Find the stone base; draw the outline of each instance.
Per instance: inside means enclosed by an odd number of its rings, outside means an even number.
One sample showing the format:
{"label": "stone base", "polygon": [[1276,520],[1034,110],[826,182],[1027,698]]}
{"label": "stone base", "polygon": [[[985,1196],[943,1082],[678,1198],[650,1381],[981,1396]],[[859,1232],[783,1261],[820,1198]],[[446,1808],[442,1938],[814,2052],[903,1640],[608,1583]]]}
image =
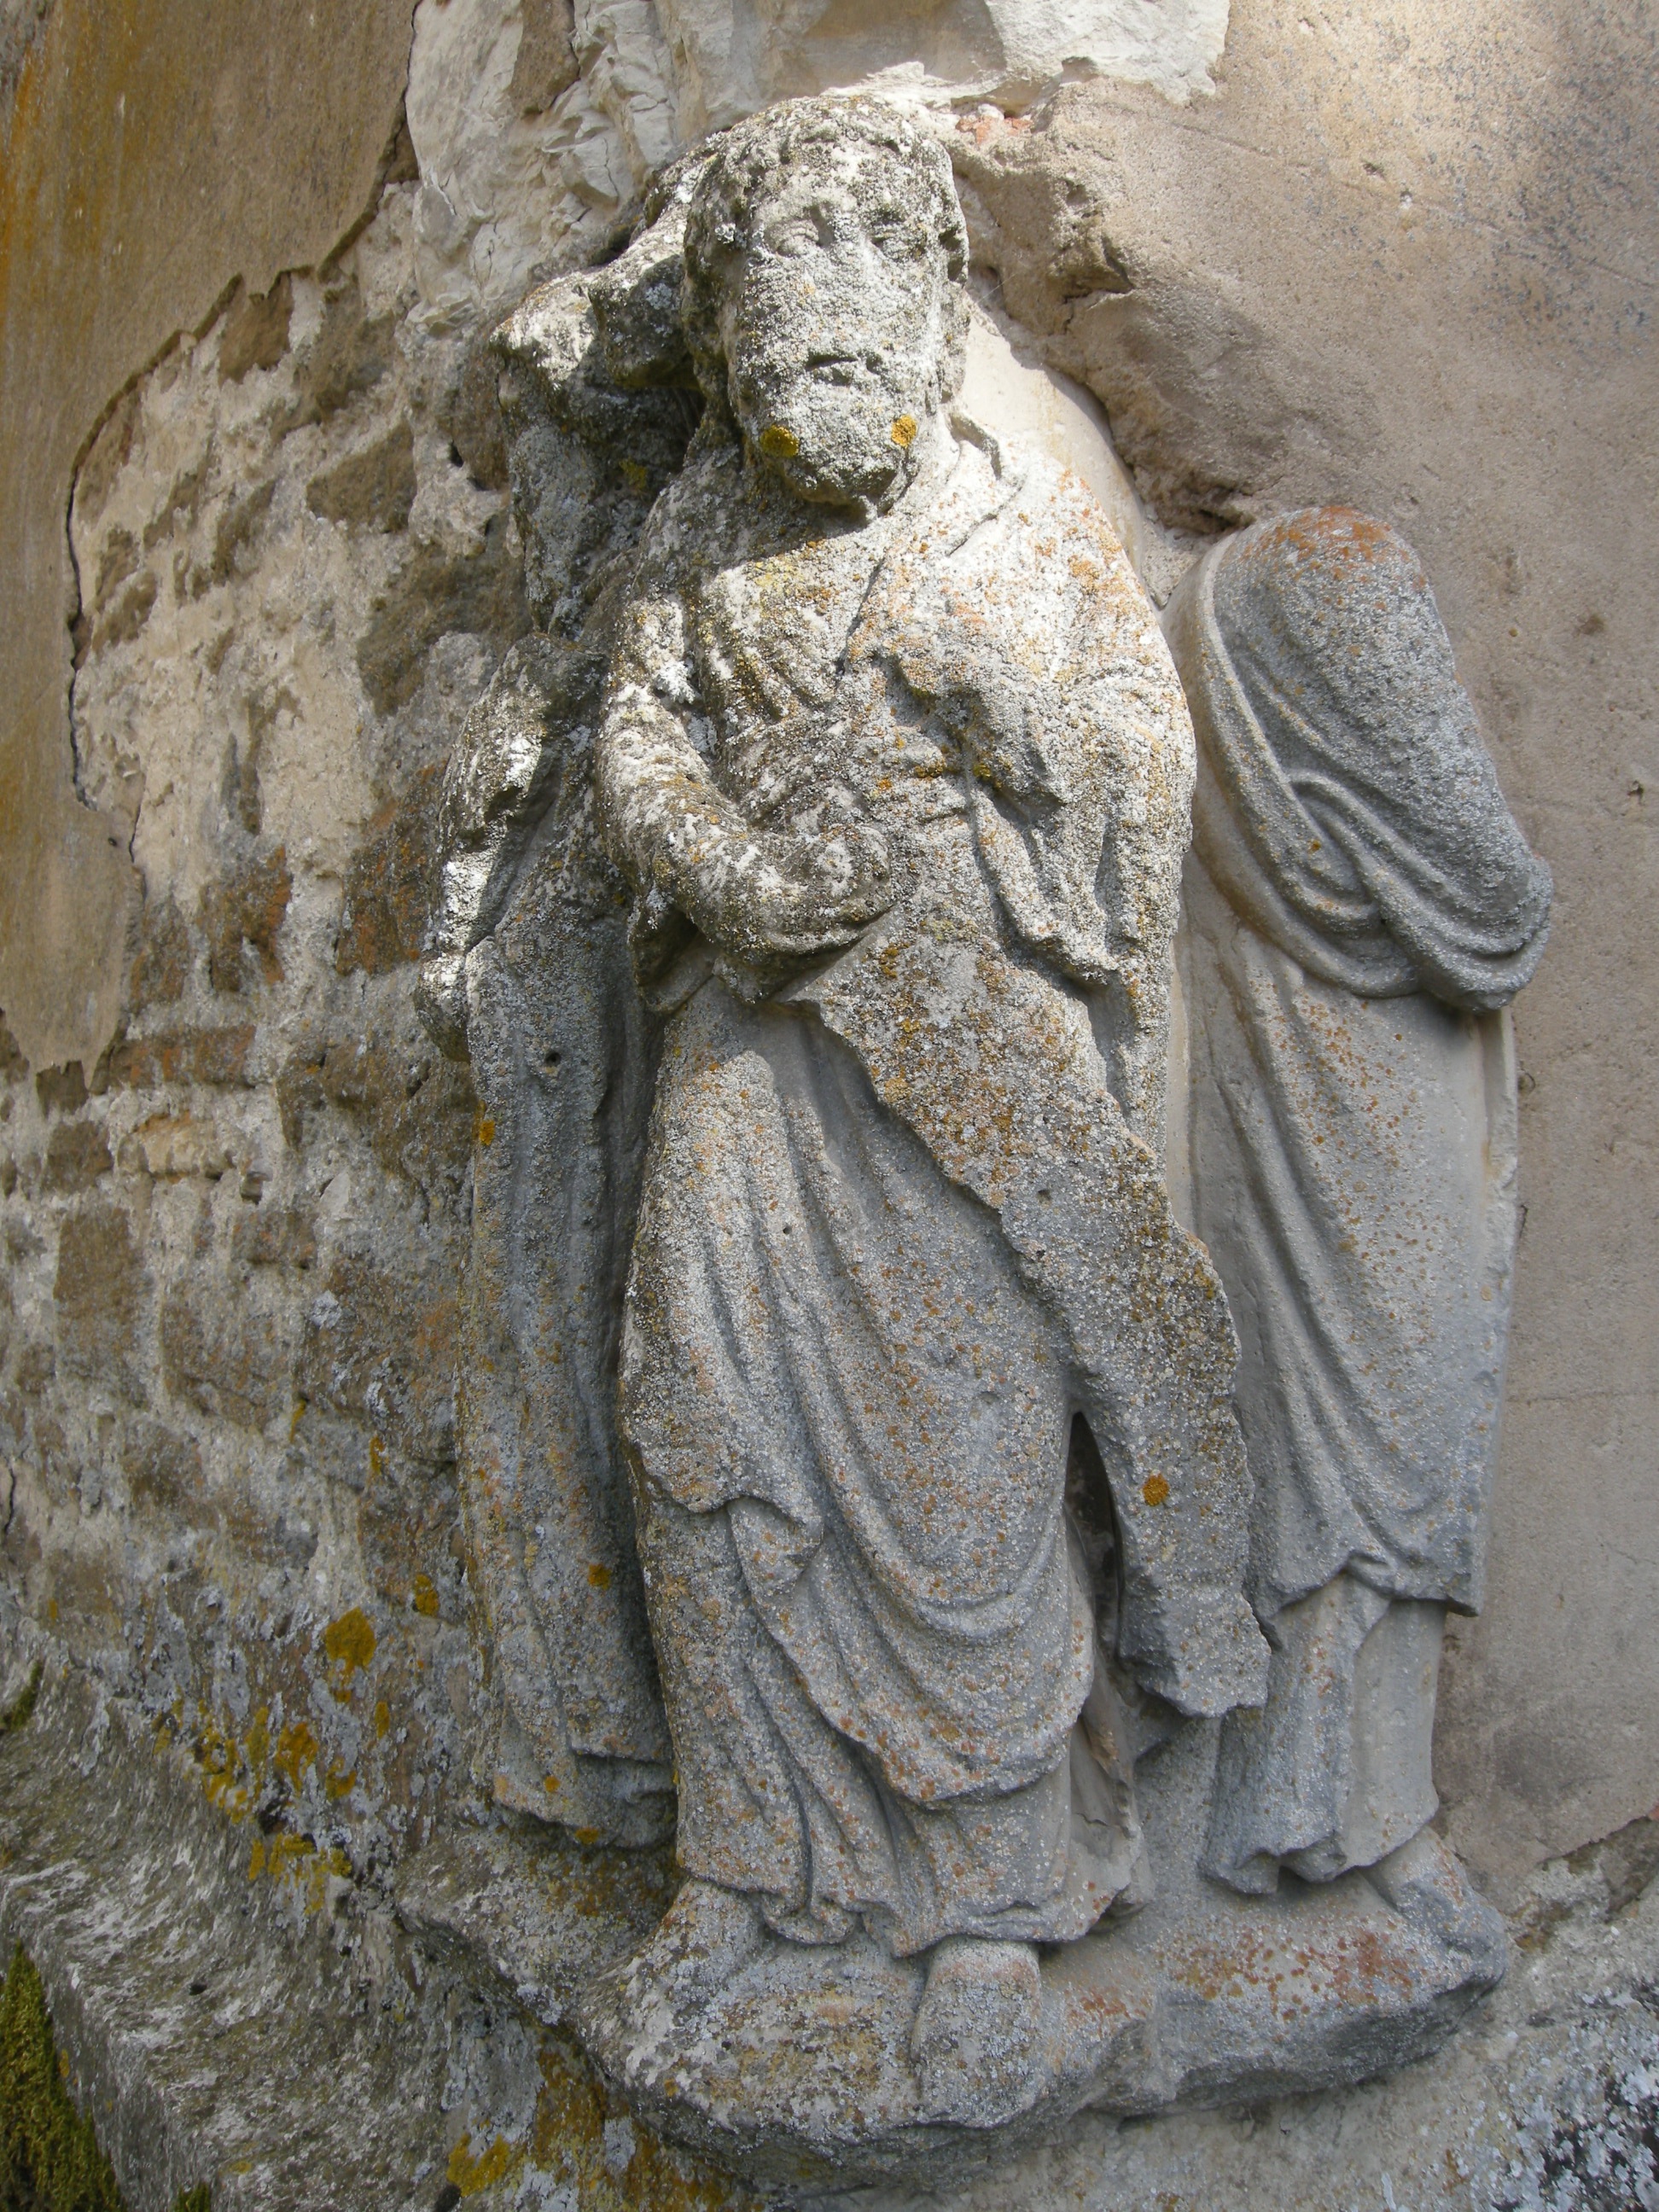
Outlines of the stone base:
{"label": "stone base", "polygon": [[927,1962],[894,1960],[872,1939],[814,1949],[771,1937],[742,1899],[674,1916],[643,1952],[592,1982],[577,2007],[578,2028],[591,2058],[649,2125],[787,2196],[836,2185],[922,2179],[932,2185],[1042,2134],[1085,2106],[1126,2117],[1235,2104],[1354,2084],[1432,2053],[1505,1968],[1503,1921],[1472,1892],[1439,1839],[1426,1832],[1371,1878],[1356,1874],[1317,1888],[1285,1877],[1277,1895],[1245,1899],[1195,1874],[1194,1783],[1210,1732],[1199,1726],[1163,1755],[1146,1800],[1155,1866],[1171,1863],[1157,1837],[1188,1847],[1161,1895],[1138,1915],[1041,1957],[1041,2014],[1026,2095],[971,2125],[942,2124],[928,2108],[910,2047]]}

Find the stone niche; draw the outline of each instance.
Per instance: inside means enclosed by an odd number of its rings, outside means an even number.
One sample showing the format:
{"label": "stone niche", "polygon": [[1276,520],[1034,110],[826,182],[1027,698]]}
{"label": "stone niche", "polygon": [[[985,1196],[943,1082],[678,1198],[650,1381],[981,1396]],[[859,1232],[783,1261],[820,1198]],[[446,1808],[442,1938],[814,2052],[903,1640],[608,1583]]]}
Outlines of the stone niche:
{"label": "stone niche", "polygon": [[[64,673],[64,817],[100,847],[83,919],[0,942],[0,1936],[40,1967],[68,2076],[139,2212],[206,2184],[214,2206],[735,2206],[1594,2208],[1658,2203],[1659,1767],[1634,1400],[1653,1335],[1627,1112],[1653,955],[1629,923],[1651,841],[1631,652],[1647,514],[1619,506],[1651,382],[1637,29],[1398,5],[1304,16],[1265,1],[758,9],[745,0],[424,0],[361,70],[350,159],[310,155],[292,250],[189,233],[143,309],[173,322],[53,432],[74,465],[49,501],[9,453],[8,498],[64,540],[69,626],[52,648],[8,647],[31,702]],[[74,184],[73,133],[151,126],[190,79],[190,9],[158,0],[147,70],[90,55],[82,0],[0,13],[0,86],[18,174]],[[218,63],[282,101],[339,76],[301,41],[286,95],[270,26]],[[251,163],[276,196],[305,135],[298,109],[264,149],[228,119],[198,164]],[[152,126],[125,190],[167,237],[177,186]],[[38,234],[15,329],[72,245]],[[114,251],[81,289],[124,300]]]}

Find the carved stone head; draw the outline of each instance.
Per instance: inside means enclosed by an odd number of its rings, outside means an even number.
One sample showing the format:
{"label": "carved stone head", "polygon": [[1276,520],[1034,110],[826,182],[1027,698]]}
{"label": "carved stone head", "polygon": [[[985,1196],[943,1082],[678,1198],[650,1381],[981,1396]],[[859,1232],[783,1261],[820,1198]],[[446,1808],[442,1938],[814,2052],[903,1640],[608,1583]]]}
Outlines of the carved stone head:
{"label": "carved stone head", "polygon": [[869,510],[887,507],[915,474],[938,413],[960,385],[965,322],[965,235],[946,154],[926,128],[872,100],[791,102],[735,129],[710,162],[694,198],[686,234],[684,314],[694,360],[710,405],[735,423],[750,453],[804,498]]}

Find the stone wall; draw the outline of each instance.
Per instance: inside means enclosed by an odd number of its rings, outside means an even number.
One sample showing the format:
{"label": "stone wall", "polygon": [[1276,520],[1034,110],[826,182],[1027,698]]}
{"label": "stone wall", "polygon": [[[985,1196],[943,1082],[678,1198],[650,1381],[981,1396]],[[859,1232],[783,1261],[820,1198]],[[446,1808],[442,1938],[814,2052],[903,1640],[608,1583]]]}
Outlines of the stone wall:
{"label": "stone wall", "polygon": [[[753,10],[738,0],[465,1],[230,12],[184,0],[4,0],[0,28],[0,571],[7,600],[0,738],[0,1404],[8,1698],[37,1659],[155,1738],[177,1780],[260,1843],[255,1888],[291,1901],[298,1859],[332,1870],[307,1892],[362,1956],[406,1867],[487,1796],[488,1653],[470,1632],[451,1419],[454,1316],[474,1146],[490,1142],[463,1073],[436,1056],[410,1008],[434,888],[427,862],[437,775],[466,708],[528,620],[482,332],[537,276],[602,257],[622,236],[647,176],[696,133],[781,94],[866,77],[939,108],[969,217],[981,298],[1018,349],[1094,395],[1144,509],[1142,572],[1162,590],[1201,535],[1287,505],[1346,501],[1394,522],[1422,553],[1510,800],[1559,888],[1554,943],[1518,1014],[1525,1207],[1487,1612],[1453,1627],[1436,1762],[1449,1837],[1523,1928],[1591,1929],[1621,1898],[1595,1847],[1656,1807],[1659,1560],[1653,1544],[1659,1222],[1644,1078],[1653,1064],[1654,592],[1652,21],[1636,6],[1204,3],[1139,8]],[[1078,2143],[1021,2179],[1022,2203],[1060,2202],[1089,2171],[1212,2189],[1218,2175],[1285,2203],[1287,2168],[1200,2122],[1158,2152]],[[1314,2117],[1283,2152],[1359,2132],[1354,2194],[1386,2136],[1401,2203],[1493,2203],[1400,2163],[1450,2109],[1394,2087]],[[1551,1964],[1549,2008],[1626,1975],[1616,1945],[1593,1968]],[[1506,2054],[1495,2045],[1456,2092],[1500,2113]]]}

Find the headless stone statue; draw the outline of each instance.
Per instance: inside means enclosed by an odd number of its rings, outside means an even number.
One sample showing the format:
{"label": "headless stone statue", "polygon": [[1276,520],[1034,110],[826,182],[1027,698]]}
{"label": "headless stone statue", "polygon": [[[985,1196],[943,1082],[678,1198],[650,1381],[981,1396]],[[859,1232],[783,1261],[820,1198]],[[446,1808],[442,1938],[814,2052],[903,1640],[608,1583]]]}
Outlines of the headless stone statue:
{"label": "headless stone statue", "polygon": [[[1272,1891],[1282,1866],[1318,1882],[1357,1867],[1398,1868],[1436,1808],[1430,1753],[1442,1626],[1447,1607],[1472,1613],[1481,1601],[1486,1508],[1496,1450],[1515,1228],[1515,1078],[1505,1006],[1542,957],[1552,886],[1506,808],[1420,566],[1392,531],[1343,509],[1308,511],[1255,526],[1215,550],[1182,587],[1167,624],[1200,736],[1194,851],[1188,866],[1183,972],[1191,1031],[1192,1220],[1219,1265],[1243,1348],[1238,1393],[1255,1486],[1252,1589],[1274,1652],[1266,1708],[1232,1717],[1224,1732],[1206,1864],[1241,1892]],[[1459,1878],[1427,1836],[1416,1856],[1437,1857],[1449,1893]]]}

